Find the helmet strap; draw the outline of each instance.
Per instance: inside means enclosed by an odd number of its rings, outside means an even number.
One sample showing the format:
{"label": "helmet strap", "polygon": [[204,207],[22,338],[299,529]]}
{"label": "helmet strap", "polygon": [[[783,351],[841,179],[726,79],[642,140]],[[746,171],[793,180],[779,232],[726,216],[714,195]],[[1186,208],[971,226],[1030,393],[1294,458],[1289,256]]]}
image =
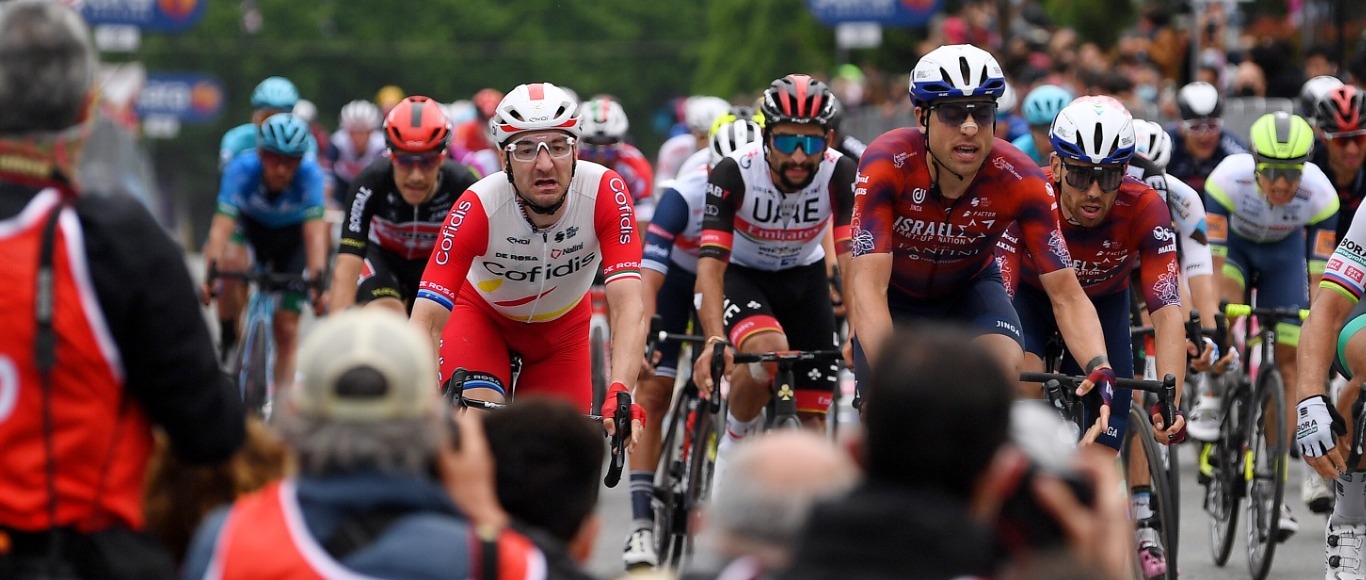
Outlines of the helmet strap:
{"label": "helmet strap", "polygon": [[[552,204],[545,206],[538,205],[522,194],[517,188],[511,170],[505,171],[510,185],[511,185],[519,203],[523,207],[539,215],[552,215],[562,207],[568,198],[568,191],[558,200]],[[571,184],[577,168],[577,162],[571,165]],[[511,163],[510,154],[505,151],[505,156],[506,166],[509,168]]]}
{"label": "helmet strap", "polygon": [[925,128],[925,133],[926,151],[930,158],[935,170],[932,174],[929,191],[933,196],[942,197],[942,191],[940,184],[939,175],[941,171],[947,171],[957,177],[960,181],[964,181],[964,176],[950,169],[940,162],[930,146],[930,130],[929,108],[923,109],[921,121]]}

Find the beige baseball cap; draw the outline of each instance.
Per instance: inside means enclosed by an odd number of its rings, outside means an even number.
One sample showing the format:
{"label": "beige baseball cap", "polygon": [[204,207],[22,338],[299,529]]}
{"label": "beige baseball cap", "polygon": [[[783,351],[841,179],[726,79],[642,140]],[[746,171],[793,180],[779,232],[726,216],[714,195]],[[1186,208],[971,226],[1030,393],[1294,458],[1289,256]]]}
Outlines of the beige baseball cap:
{"label": "beige baseball cap", "polygon": [[313,328],[301,346],[298,367],[298,378],[289,399],[298,415],[339,421],[366,422],[426,417],[438,403],[437,370],[428,342],[398,314],[370,309],[354,309],[326,318]]}

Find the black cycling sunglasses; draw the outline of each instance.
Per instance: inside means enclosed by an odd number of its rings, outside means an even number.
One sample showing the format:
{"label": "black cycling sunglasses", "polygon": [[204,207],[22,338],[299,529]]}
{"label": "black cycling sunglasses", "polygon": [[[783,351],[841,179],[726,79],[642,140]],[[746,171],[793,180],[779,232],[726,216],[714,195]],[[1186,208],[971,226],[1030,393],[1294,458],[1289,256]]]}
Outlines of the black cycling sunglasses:
{"label": "black cycling sunglasses", "polygon": [[1064,177],[1067,184],[1076,189],[1083,191],[1089,190],[1093,182],[1098,183],[1102,192],[1111,193],[1119,189],[1122,183],[1125,172],[1125,166],[1112,166],[1096,165],[1090,166],[1076,165],[1064,162],[1062,164],[1066,170]]}
{"label": "black cycling sunglasses", "polygon": [[977,126],[984,126],[995,122],[997,103],[981,102],[973,103],[943,103],[935,105],[932,108],[941,122],[951,127],[960,127],[970,115]]}

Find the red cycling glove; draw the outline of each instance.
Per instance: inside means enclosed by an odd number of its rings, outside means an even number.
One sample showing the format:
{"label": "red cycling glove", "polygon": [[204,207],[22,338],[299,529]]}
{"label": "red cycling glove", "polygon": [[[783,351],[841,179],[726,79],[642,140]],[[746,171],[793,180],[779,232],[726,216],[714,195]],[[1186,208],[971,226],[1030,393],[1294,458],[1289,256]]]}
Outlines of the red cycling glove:
{"label": "red cycling glove", "polygon": [[[610,404],[614,404],[616,393],[626,393],[629,398],[630,393],[626,386],[620,382],[613,382],[608,390],[606,399]],[[631,407],[631,419],[634,421],[639,421],[643,428],[647,423],[646,414],[642,406],[632,400]]]}

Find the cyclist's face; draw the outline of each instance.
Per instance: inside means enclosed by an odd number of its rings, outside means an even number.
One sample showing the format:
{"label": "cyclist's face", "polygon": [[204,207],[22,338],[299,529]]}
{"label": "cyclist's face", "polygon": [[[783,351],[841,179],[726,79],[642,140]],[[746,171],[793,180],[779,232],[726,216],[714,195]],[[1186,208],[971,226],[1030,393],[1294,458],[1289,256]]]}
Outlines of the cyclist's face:
{"label": "cyclist's face", "polygon": [[[1113,208],[1116,200],[1125,169],[1125,165],[1103,165],[1097,170],[1098,165],[1072,160],[1064,160],[1055,154],[1051,156],[1051,168],[1060,189],[1059,199],[1064,217],[1071,222],[1084,227],[1094,227],[1100,224]],[[1108,192],[1105,188],[1113,188]]]}
{"label": "cyclist's face", "polygon": [[966,176],[974,175],[980,168],[994,143],[995,103],[976,99],[953,99],[938,101],[927,109],[920,107],[916,109],[917,119],[923,119],[921,126],[928,136],[927,147],[939,163],[956,173]]}
{"label": "cyclist's face", "polygon": [[269,192],[283,192],[292,181],[301,162],[301,158],[277,154],[264,150],[259,151],[263,169],[262,183]]}
{"label": "cyclist's face", "polygon": [[1191,156],[1199,160],[1207,159],[1214,154],[1222,137],[1222,120],[1217,118],[1204,118],[1184,121],[1180,124],[1186,150]]}
{"label": "cyclist's face", "polygon": [[367,151],[369,146],[369,141],[373,132],[366,129],[351,129],[346,131],[353,148],[352,150],[359,155]]}
{"label": "cyclist's face", "polygon": [[1327,154],[1330,166],[1353,171],[1361,167],[1366,160],[1366,134],[1356,135],[1333,136],[1324,139],[1327,149]]}
{"label": "cyclist's face", "polygon": [[[515,137],[507,146],[513,150],[505,149],[504,154],[507,169],[511,174],[514,185],[520,193],[538,205],[545,206],[553,205],[567,192],[572,178],[577,146],[574,139],[562,131],[548,130],[522,134]],[[567,154],[557,158],[552,152],[562,150],[567,144],[570,149]],[[534,151],[534,157],[526,156],[530,151]]]}
{"label": "cyclist's face", "polygon": [[766,155],[771,174],[781,190],[791,192],[807,186],[812,182],[822,160],[830,138],[829,132],[817,125],[790,123],[781,123],[772,127],[767,136]]}
{"label": "cyclist's face", "polygon": [[1290,203],[1294,198],[1299,187],[1300,181],[1298,177],[1292,180],[1283,175],[1271,178],[1261,173],[1257,173],[1256,177],[1258,185],[1270,204],[1274,206],[1280,206]]}
{"label": "cyclist's face", "polygon": [[394,178],[394,182],[405,202],[411,205],[417,205],[427,200],[436,189],[440,171],[446,150],[442,150],[416,154],[393,150],[389,152]]}

